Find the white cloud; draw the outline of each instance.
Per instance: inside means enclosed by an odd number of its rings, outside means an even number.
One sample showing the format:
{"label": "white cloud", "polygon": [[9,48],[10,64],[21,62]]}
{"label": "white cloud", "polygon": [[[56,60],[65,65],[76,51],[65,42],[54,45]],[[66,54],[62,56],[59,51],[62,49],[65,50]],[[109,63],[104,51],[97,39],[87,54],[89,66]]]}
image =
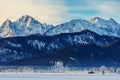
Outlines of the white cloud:
{"label": "white cloud", "polygon": [[[78,18],[87,18],[94,17],[92,16],[91,16],[79,13],[80,14],[69,13],[69,10],[94,10],[98,12],[94,15],[95,16],[100,16],[98,17],[108,18],[112,17],[116,19],[116,20],[120,20],[118,16],[120,16],[120,11],[119,7],[120,7],[118,0],[91,0],[83,0],[84,3],[80,3],[80,5],[69,6],[65,3],[68,2],[69,4],[70,0],[0,0],[0,24],[6,19],[8,19],[15,20],[23,15],[27,14],[32,16],[39,20],[40,22],[44,23],[54,24],[58,24],[67,21],[71,19]],[[76,0],[78,1],[80,0]],[[85,6],[84,4],[85,2]]]}
{"label": "white cloud", "polygon": [[39,21],[51,24],[57,24],[61,22],[62,20],[60,19],[62,19],[60,15],[64,15],[64,14],[67,10],[66,6],[64,4],[64,0],[52,0],[54,1],[48,0],[0,0],[0,9],[1,13],[0,15],[1,17],[0,22],[2,22],[6,19],[8,18],[14,20],[15,20],[23,15],[27,14],[32,16],[38,19],[39,19]]}
{"label": "white cloud", "polygon": [[120,3],[114,2],[109,2],[111,3],[103,4],[99,5],[98,7],[101,12],[109,14],[118,14],[119,11],[120,13],[119,4]]}
{"label": "white cloud", "polygon": [[31,13],[37,11],[35,9],[36,7],[30,4],[31,0],[0,0],[0,10],[2,13],[0,15],[0,22],[1,20],[0,24],[1,23],[6,19],[8,18],[9,19],[15,20],[16,19],[22,15],[27,14],[33,14]]}
{"label": "white cloud", "polygon": [[[120,20],[118,16],[120,16],[119,12],[120,14],[120,8],[119,10],[120,6],[120,1],[116,0],[91,0],[93,1],[89,0],[86,0],[86,2],[88,6],[83,9],[86,9],[93,10],[97,11],[97,14],[93,15],[96,16],[101,17],[106,19],[111,18],[113,18],[119,22]],[[88,17],[90,17],[89,15]]]}
{"label": "white cloud", "polygon": [[62,20],[61,14],[62,15],[64,15],[68,9],[65,5],[64,2],[64,0],[51,0],[53,1],[49,0],[33,0],[33,4],[38,7],[38,12],[36,13],[41,13],[39,15],[39,19],[42,20],[44,20],[44,22],[56,24],[60,23]]}

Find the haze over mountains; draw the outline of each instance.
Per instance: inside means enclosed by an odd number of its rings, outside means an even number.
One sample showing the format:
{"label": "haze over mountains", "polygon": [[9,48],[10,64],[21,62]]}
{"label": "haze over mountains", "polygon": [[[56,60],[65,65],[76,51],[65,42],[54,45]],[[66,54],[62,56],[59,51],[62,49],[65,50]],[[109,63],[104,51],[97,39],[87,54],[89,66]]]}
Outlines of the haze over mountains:
{"label": "haze over mountains", "polygon": [[3,65],[30,65],[49,66],[54,65],[54,62],[58,60],[63,61],[64,65],[69,66],[99,66],[103,65],[110,66],[120,66],[120,45],[120,24],[111,18],[109,20],[105,20],[101,18],[97,17],[95,17],[89,20],[84,20],[78,19],[58,25],[55,26],[51,25],[43,24],[28,15],[25,15],[20,18],[14,22],[10,21],[11,20],[6,20],[0,28],[0,34],[2,38],[0,40],[0,64]]}

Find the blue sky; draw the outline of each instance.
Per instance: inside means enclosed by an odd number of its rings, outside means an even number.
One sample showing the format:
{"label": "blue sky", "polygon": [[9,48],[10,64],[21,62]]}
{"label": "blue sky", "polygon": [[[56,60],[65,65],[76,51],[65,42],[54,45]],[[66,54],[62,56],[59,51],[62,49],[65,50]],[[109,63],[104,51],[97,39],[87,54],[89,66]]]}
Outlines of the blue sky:
{"label": "blue sky", "polygon": [[119,19],[120,13],[120,0],[0,0],[0,24],[3,24],[1,23],[5,21],[3,20],[9,19],[13,20],[13,21],[17,19],[23,15],[25,15],[27,14],[34,17],[39,20],[39,21],[43,23],[54,24],[54,25],[62,23],[73,19],[77,19],[79,18],[83,19],[87,19],[87,20],[93,17],[97,17],[96,16],[106,19],[113,18],[118,22],[120,22],[120,17]]}

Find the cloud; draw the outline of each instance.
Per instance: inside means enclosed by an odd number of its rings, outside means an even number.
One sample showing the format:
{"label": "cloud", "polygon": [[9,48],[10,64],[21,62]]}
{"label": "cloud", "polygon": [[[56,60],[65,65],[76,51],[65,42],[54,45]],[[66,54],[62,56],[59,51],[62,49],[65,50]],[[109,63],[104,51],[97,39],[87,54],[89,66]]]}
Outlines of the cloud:
{"label": "cloud", "polygon": [[120,16],[119,11],[120,13],[120,8],[119,10],[120,4],[119,6],[120,2],[117,0],[108,0],[110,1],[106,0],[101,0],[97,1],[99,0],[94,0],[91,2],[88,0],[90,2],[87,2],[89,8],[87,9],[92,10],[98,11],[97,12],[95,16],[99,16],[105,18],[111,18],[109,17],[118,18],[114,16]]}
{"label": "cloud", "polygon": [[65,14],[68,8],[64,5],[64,0],[51,0],[53,1],[49,0],[0,0],[0,10],[2,13],[0,14],[1,18],[0,21],[2,22],[6,19],[8,19],[15,20],[23,15],[27,14],[32,16],[39,20],[40,22],[52,24],[57,24],[62,22],[63,20],[61,16],[62,15],[64,15],[64,12]]}
{"label": "cloud", "polygon": [[119,0],[86,0],[0,0],[0,23],[1,23],[6,19],[16,20],[17,19],[23,15],[27,14],[32,16],[39,20],[39,21],[43,23],[56,24],[54,25],[64,22],[68,21],[72,19],[79,18],[86,19],[97,16],[100,17],[107,19],[111,17],[117,20],[118,21],[120,21],[119,17],[117,16],[120,16],[120,8],[119,10],[120,4],[119,6],[120,2]]}
{"label": "cloud", "polygon": [[69,0],[65,0],[67,4],[65,4],[69,7],[68,11],[69,9],[68,14],[68,16],[74,16],[76,18],[81,18],[85,19],[88,18],[86,19],[97,16],[100,17],[107,19],[112,17],[113,18],[117,20],[118,21],[120,21],[120,19],[117,17],[120,16],[119,12],[120,14],[120,8],[119,10],[120,4],[119,6],[120,2],[119,0],[91,0],[93,1],[89,0],[74,0],[74,2],[70,3],[69,4]]}
{"label": "cloud", "polygon": [[117,14],[115,13],[120,12],[119,6],[120,7],[118,2],[110,2],[105,4],[100,4],[98,7],[101,12],[111,14]]}
{"label": "cloud", "polygon": [[41,14],[38,16],[42,16],[38,18],[41,20],[45,20],[45,22],[57,24],[64,21],[62,21],[63,19],[64,18],[60,15],[64,15],[67,11],[69,9],[65,6],[64,1],[65,0],[51,0],[53,1],[49,0],[33,0],[33,2],[32,3],[36,6],[38,7],[38,12],[36,12]]}
{"label": "cloud", "polygon": [[31,4],[31,0],[0,0],[0,10],[2,13],[0,15],[0,22],[1,20],[0,24],[1,23],[6,19],[10,19],[14,20],[21,16],[21,15],[28,14],[33,14],[31,13],[37,11],[35,9],[36,7],[32,5]]}

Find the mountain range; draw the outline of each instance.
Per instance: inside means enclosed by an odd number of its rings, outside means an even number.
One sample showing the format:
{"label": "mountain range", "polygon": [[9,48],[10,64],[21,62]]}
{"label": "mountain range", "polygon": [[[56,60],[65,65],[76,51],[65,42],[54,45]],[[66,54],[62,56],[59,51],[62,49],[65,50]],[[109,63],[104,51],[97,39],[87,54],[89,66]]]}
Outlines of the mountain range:
{"label": "mountain range", "polygon": [[13,22],[9,20],[6,20],[2,25],[0,28],[0,33],[1,37],[5,38],[6,37],[10,37],[23,36],[27,36],[33,34],[50,35],[50,36],[63,33],[70,33],[79,32],[83,30],[88,29],[101,35],[106,35],[120,37],[120,24],[115,21],[114,19],[110,18],[109,20],[105,20],[101,18],[97,17],[92,18],[89,20],[85,20],[79,19],[73,20],[69,22],[64,23],[59,25],[53,26],[55,25],[49,25],[40,23],[39,21],[35,19],[28,15],[25,15],[23,16],[17,20]]}
{"label": "mountain range", "polygon": [[26,15],[23,16],[17,20],[13,22],[10,20],[6,20],[2,25],[0,28],[0,33],[1,37],[5,38],[6,37],[12,37],[21,36],[25,36],[33,34],[38,34],[36,33],[42,34],[49,30],[49,29],[53,28],[53,25],[51,25],[43,24],[36,20],[30,16]]}
{"label": "mountain range", "polygon": [[9,20],[5,21],[0,28],[0,33],[1,37],[0,42],[0,64],[3,65],[31,65],[48,66],[53,66],[55,61],[62,61],[64,64],[64,66],[100,66],[104,65],[109,66],[120,66],[120,45],[120,32],[119,34],[120,28],[120,24],[111,18],[109,20],[105,20],[101,18],[97,17],[95,17],[89,20],[84,20],[78,19],[67,22],[56,26],[52,25],[43,24],[28,15],[25,15],[13,22]]}

